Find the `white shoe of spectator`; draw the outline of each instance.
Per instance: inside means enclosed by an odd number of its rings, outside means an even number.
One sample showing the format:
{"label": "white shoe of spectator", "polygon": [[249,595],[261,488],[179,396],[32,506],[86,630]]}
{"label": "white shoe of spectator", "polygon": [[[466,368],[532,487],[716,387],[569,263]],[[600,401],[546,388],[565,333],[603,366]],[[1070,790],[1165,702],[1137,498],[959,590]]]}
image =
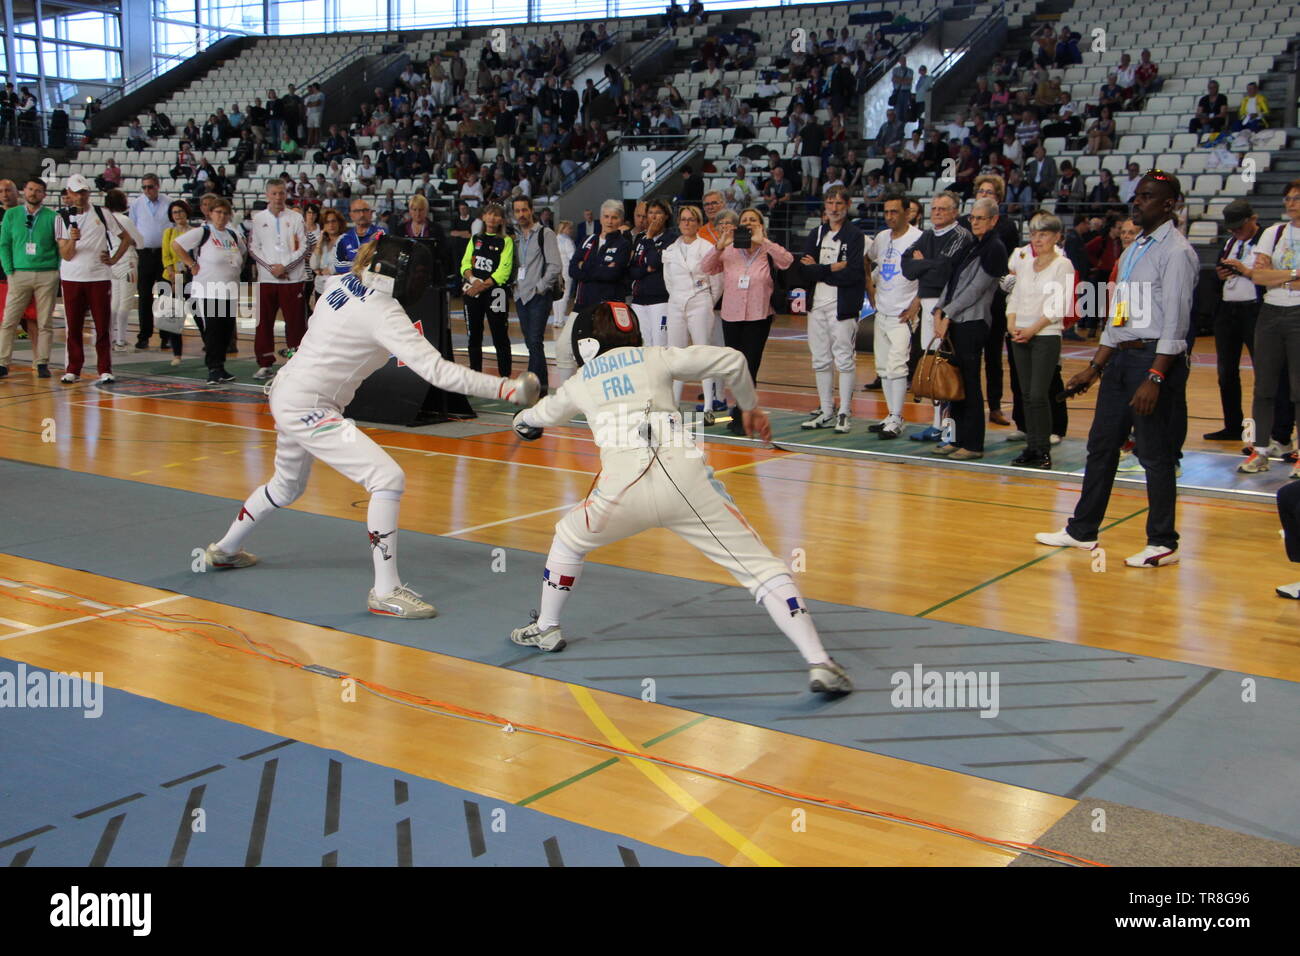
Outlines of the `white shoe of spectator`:
{"label": "white shoe of spectator", "polygon": [[1300,600],[1300,583],[1295,583],[1286,585],[1280,586],[1275,589],[1278,596],[1291,599]]}
{"label": "white shoe of spectator", "polygon": [[1149,545],[1140,552],[1127,558],[1125,564],[1131,567],[1155,567],[1171,565],[1179,562],[1179,557],[1176,550],[1158,546]]}
{"label": "white shoe of spectator", "polygon": [[801,424],[801,429],[818,429],[830,427],[836,423],[836,417],[832,414],[818,410],[807,420]]}
{"label": "white shoe of spectator", "polygon": [[1237,467],[1238,473],[1253,474],[1269,471],[1270,467],[1269,458],[1257,449],[1252,449],[1247,458]]}
{"label": "white shoe of spectator", "polygon": [[113,383],[115,379],[114,375],[110,372],[105,372],[98,379],[98,383],[105,384]]}
{"label": "white shoe of spectator", "polygon": [[1027,440],[1027,436],[1025,432],[1018,430],[1014,430],[1006,436],[1004,440],[1007,442],[1022,442]]}
{"label": "white shoe of spectator", "polygon": [[1049,439],[1051,445],[1056,445],[1060,443],[1062,439],[1060,435],[1052,434]]}
{"label": "white shoe of spectator", "polygon": [[1064,529],[1057,532],[1049,533],[1036,533],[1035,538],[1038,543],[1055,547],[1070,547],[1088,550],[1094,550],[1098,545],[1098,541],[1081,541],[1074,538]]}

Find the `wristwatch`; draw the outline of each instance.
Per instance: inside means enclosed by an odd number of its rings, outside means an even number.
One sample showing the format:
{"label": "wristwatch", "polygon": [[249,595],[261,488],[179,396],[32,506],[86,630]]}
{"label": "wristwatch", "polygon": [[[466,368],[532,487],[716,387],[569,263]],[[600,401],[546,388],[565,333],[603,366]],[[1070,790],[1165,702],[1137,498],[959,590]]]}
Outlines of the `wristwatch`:
{"label": "wristwatch", "polygon": [[1151,370],[1148,375],[1148,381],[1154,382],[1155,384],[1160,385],[1164,383],[1164,376]]}

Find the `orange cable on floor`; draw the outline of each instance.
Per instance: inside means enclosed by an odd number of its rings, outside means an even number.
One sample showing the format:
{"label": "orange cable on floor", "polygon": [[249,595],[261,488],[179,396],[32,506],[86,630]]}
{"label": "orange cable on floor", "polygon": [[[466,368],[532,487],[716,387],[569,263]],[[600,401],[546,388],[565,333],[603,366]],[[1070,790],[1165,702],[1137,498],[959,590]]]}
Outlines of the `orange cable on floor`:
{"label": "orange cable on floor", "polygon": [[[941,832],[1009,851],[1025,852],[1062,863],[1106,867],[1103,863],[1034,844],[989,837],[956,827],[895,813],[861,807],[848,801],[805,794],[773,785],[563,732],[514,721],[492,714],[440,701],[341,672],[336,675],[310,672],[335,679],[350,679],[378,696],[414,706],[519,732],[538,734],[633,759],[638,759],[732,783],[761,792],[835,810],[841,810]],[[255,641],[242,630],[232,625],[181,615],[171,615],[132,605],[119,605],[60,587],[17,581],[24,586],[64,593],[126,612],[113,616],[129,626],[147,627],[167,633],[195,635],[217,646],[304,670],[311,667],[263,642]],[[190,627],[167,627],[150,618],[159,618],[179,624],[217,627],[237,633],[248,646],[229,643]],[[7,595],[21,602],[57,610],[75,612],[79,610],[8,591]]]}

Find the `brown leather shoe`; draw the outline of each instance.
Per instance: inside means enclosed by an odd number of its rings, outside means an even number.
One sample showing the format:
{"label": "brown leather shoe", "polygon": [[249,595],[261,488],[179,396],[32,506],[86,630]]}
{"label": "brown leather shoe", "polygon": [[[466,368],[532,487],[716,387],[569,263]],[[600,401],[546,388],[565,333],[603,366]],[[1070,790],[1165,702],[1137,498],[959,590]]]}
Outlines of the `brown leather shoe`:
{"label": "brown leather shoe", "polygon": [[990,411],[989,422],[1001,426],[1009,426],[1011,423],[1000,410]]}

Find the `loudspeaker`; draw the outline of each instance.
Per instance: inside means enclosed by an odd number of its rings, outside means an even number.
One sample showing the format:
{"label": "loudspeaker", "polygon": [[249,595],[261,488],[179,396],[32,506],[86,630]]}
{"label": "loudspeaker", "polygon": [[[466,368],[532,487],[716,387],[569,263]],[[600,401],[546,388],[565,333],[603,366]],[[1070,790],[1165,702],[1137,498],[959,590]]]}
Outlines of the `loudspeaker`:
{"label": "loudspeaker", "polygon": [[[471,419],[477,417],[466,396],[444,391],[431,385],[406,366],[399,367],[396,358],[392,357],[387,364],[364,381],[344,413],[347,417],[362,421],[411,427],[457,419]],[[417,322],[424,336],[447,361],[455,361],[448,318],[448,293],[445,287],[436,286],[429,289],[419,301],[405,309],[413,322]]]}

